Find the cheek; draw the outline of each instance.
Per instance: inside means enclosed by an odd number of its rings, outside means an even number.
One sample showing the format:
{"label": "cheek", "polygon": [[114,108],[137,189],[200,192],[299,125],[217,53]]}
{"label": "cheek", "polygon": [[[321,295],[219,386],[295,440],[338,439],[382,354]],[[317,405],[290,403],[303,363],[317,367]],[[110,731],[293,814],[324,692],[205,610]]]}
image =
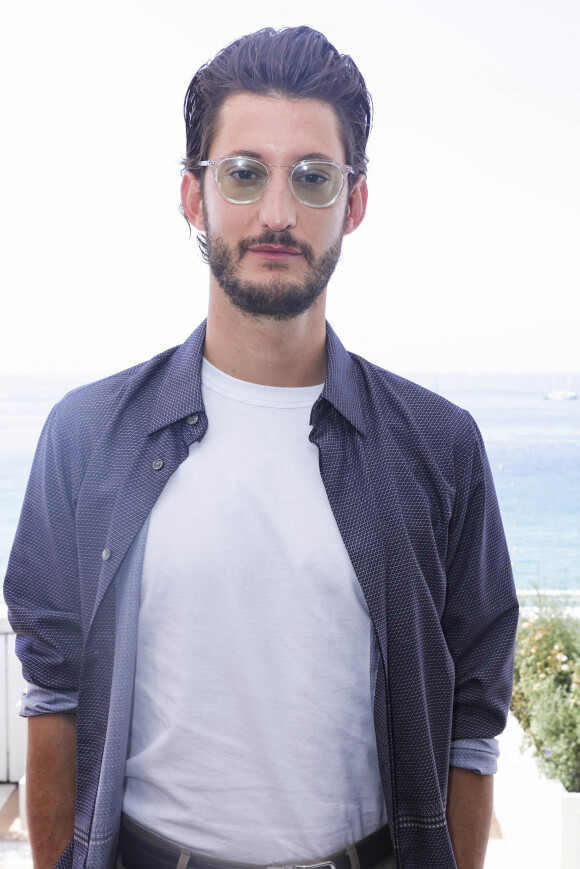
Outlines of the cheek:
{"label": "cheek", "polygon": [[218,200],[210,195],[205,201],[206,208],[205,212],[206,230],[219,237],[237,241],[243,237],[252,234],[251,230],[253,223],[252,217],[248,206],[237,206],[229,203],[220,196]]}
{"label": "cheek", "polygon": [[342,237],[344,233],[345,221],[345,215],[342,208],[333,215],[333,219],[326,224],[323,229],[319,228],[317,233],[314,227],[311,237],[319,239],[319,243],[325,250],[336,242],[337,238]]}

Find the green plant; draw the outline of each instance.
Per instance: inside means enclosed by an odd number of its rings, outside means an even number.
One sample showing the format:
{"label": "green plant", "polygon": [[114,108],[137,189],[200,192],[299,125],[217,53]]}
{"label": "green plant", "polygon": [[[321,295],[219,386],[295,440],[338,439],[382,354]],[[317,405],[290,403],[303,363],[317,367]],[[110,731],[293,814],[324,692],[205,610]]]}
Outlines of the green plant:
{"label": "green plant", "polygon": [[568,791],[580,792],[580,620],[566,616],[557,609],[541,606],[538,615],[521,622],[517,635],[512,710],[525,732],[528,742],[534,747],[539,765],[549,777],[559,779]]}

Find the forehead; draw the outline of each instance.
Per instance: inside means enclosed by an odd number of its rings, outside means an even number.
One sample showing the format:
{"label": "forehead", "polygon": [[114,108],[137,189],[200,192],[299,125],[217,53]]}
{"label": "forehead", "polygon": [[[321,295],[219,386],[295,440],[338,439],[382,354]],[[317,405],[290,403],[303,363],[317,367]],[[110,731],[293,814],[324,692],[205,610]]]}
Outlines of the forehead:
{"label": "forehead", "polygon": [[291,98],[277,95],[260,95],[244,92],[230,95],[222,105],[217,115],[216,131],[211,144],[209,158],[217,158],[247,152],[261,157],[268,162],[292,163],[308,155],[323,156],[341,163],[345,163],[345,153],[339,131],[339,124],[335,110],[329,103],[314,99]]}

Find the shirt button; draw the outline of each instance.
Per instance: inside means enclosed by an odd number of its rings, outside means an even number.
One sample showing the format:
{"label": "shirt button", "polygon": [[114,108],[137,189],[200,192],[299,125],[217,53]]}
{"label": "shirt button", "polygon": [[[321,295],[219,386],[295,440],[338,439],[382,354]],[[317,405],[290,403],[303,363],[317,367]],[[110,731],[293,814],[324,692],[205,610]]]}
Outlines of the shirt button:
{"label": "shirt button", "polygon": [[109,560],[110,556],[111,556],[111,552],[109,548],[105,548],[102,553],[102,560],[105,561]]}
{"label": "shirt button", "polygon": [[195,425],[198,421],[199,417],[200,416],[196,413],[187,417],[187,423],[190,425]]}
{"label": "shirt button", "polygon": [[163,466],[164,463],[162,459],[156,459],[153,463],[152,467],[156,470],[160,470]]}

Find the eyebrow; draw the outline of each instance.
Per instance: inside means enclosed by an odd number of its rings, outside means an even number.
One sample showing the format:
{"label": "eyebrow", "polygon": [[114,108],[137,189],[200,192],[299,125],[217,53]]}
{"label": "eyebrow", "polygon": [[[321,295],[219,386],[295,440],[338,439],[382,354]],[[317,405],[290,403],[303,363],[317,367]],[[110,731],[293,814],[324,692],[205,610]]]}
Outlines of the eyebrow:
{"label": "eyebrow", "polygon": [[[295,160],[294,164],[287,164],[290,165],[295,165],[306,160],[319,160],[331,162],[338,162],[333,158],[320,152],[312,152],[301,156]],[[243,149],[239,149],[227,155],[229,157],[242,156],[256,159],[262,162],[267,163],[267,162],[263,155],[257,152]]]}

